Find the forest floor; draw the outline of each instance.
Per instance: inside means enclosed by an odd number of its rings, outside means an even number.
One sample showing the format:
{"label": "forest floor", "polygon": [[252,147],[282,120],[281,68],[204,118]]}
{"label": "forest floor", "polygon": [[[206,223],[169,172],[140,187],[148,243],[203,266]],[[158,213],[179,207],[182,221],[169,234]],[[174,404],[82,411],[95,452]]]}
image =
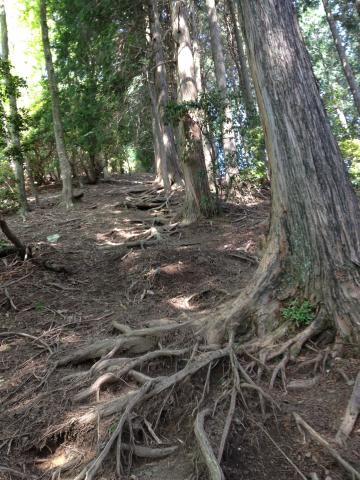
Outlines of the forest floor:
{"label": "forest floor", "polygon": [[[241,200],[227,203],[220,216],[190,226],[168,225],[178,212],[182,193],[176,192],[167,206],[158,201],[159,209],[146,209],[145,190],[152,188],[150,175],[120,176],[118,182],[85,187],[84,197],[70,213],[59,208],[59,189],[46,188],[40,195],[40,207],[33,209],[24,222],[19,216],[8,216],[8,223],[25,243],[31,244],[35,261],[22,262],[13,255],[0,260],[0,479],[25,478],[53,478],[72,479],[75,475],[70,471],[53,475],[56,468],[66,464],[75,452],[86,458],[90,450],[96,451],[112,430],[117,417],[84,425],[67,419],[81,417],[97,399],[81,405],[72,401],[74,392],[63,386],[63,377],[82,371],[92,364],[51,369],[53,359],[94,340],[117,335],[111,322],[115,320],[134,328],[155,325],[159,322],[210,310],[221,301],[233,295],[248,283],[256,267],[254,259],[259,252],[261,241],[267,230],[270,202],[267,194],[249,195]],[[343,373],[352,381],[360,368],[359,354],[348,346],[343,358],[337,360],[337,368],[323,368],[316,387],[306,390],[284,390],[280,379],[271,393],[282,408],[262,418],[256,397],[247,401],[247,408],[238,403],[224,455],[223,468],[227,480],[298,479],[317,473],[319,480],[338,480],[350,478],[321,447],[312,442],[305,442],[293,419],[292,413],[297,412],[316,430],[332,443],[353,388],[344,380]],[[131,473],[122,477],[137,480],[190,480],[196,470],[200,478],[206,478],[194,446],[192,414],[204,391],[206,371],[184,382],[164,398],[172,408],[165,406],[157,423],[153,416],[143,439],[151,444],[178,445],[176,454],[157,461],[133,458]],[[216,415],[206,423],[214,449],[218,444],[227,412],[229,396],[219,401]],[[360,472],[360,430],[358,425],[342,455]],[[129,384],[109,385],[100,392],[99,403],[114,398]],[[219,394],[223,387],[224,367],[219,365],[210,379]],[[309,378],[311,370],[299,370],[297,364],[289,366],[287,378]],[[110,457],[98,479],[107,480],[116,479]],[[160,372],[163,364],[156,362],[145,371],[147,375]],[[317,352],[317,346],[313,343],[303,354],[303,359]],[[264,377],[262,387],[269,392],[269,378]],[[5,335],[4,332],[24,333],[33,336]],[[160,238],[156,225],[163,225]],[[205,396],[203,404],[211,400]]]}

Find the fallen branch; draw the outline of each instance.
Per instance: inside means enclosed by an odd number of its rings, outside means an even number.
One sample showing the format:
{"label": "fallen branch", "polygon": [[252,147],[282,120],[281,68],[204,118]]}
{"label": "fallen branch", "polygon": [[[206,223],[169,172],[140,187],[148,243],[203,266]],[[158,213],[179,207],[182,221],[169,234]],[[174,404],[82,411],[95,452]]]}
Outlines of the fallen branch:
{"label": "fallen branch", "polygon": [[341,457],[337,450],[332,447],[327,441],[308,424],[304,421],[300,415],[296,413],[293,413],[295,420],[300,431],[302,426],[315,441],[326,449],[331,456],[351,474],[353,479],[360,480],[360,473],[356,470],[345,460]]}
{"label": "fallen branch", "polygon": [[204,427],[204,421],[206,416],[210,414],[210,410],[206,409],[198,413],[194,425],[194,430],[195,436],[199,446],[201,453],[206,465],[209,472],[209,480],[225,480],[224,475],[217,459],[214,453],[207,436]]}

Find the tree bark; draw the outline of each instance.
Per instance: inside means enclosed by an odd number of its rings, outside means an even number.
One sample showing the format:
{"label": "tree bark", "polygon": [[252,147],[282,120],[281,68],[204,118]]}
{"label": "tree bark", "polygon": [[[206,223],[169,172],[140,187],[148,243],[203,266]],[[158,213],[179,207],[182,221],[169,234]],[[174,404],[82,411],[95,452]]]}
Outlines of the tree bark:
{"label": "tree bark", "polygon": [[[322,311],[342,336],[360,339],[360,212],[359,203],[352,189],[335,139],[331,131],[324,107],[321,100],[308,53],[304,45],[291,0],[241,0],[240,9],[251,69],[264,130],[271,171],[272,205],[270,230],[266,249],[252,284],[241,298],[251,294],[258,307],[267,303],[279,293],[306,297]],[[264,326],[264,318],[259,331],[274,327],[274,319],[269,316],[269,324]],[[253,291],[259,292],[255,299]]]}
{"label": "tree bark", "polygon": [[[21,258],[24,259],[26,255],[26,248],[25,246],[14,233],[8,225],[5,219],[1,213],[0,214],[0,228],[7,239],[13,244]],[[31,253],[29,249],[29,254]]]}
{"label": "tree bark", "polygon": [[355,0],[355,3],[357,11],[360,17],[360,0]]}
{"label": "tree bark", "polygon": [[360,116],[360,89],[358,85],[349,62],[346,52],[341,40],[328,0],[323,0],[323,3],[326,14],[327,19],[335,44],[340,60],[343,70],[351,91],[353,97],[354,103]]}
{"label": "tree bark", "polygon": [[151,103],[152,115],[152,123],[154,146],[154,152],[156,175],[156,181],[164,186],[165,193],[170,191],[170,181],[167,168],[168,168],[168,165],[163,136],[163,132],[158,106],[156,99],[156,92],[154,87],[149,78],[148,79],[148,86]]}
{"label": "tree bark", "polygon": [[236,150],[233,129],[232,114],[228,98],[226,76],[225,60],[223,51],[220,27],[218,21],[215,3],[215,0],[206,0],[207,11],[209,24],[212,54],[214,64],[216,81],[222,103],[223,117],[222,128],[223,144],[225,157],[234,157]]}
{"label": "tree bark", "polygon": [[[211,196],[203,151],[201,130],[194,114],[191,109],[186,108],[180,119],[180,132],[181,154],[185,184],[184,219],[188,223],[194,221],[202,215],[211,216],[214,212],[214,203]],[[192,42],[189,29],[188,18],[188,6],[184,0],[176,0],[171,3],[173,30],[174,38],[177,44],[178,96],[179,104],[185,106],[187,102],[196,102],[198,95],[195,74],[195,68],[192,47]]]}
{"label": "tree bark", "polygon": [[251,81],[245,55],[243,40],[235,6],[235,0],[227,0],[229,10],[232,21],[237,50],[239,66],[239,81],[241,93],[241,96],[243,100],[246,113],[248,118],[251,119],[256,112],[255,102],[252,94]]}
{"label": "tree bark", "polygon": [[9,137],[8,146],[14,169],[18,192],[20,208],[23,212],[29,211],[29,207],[26,195],[24,172],[24,161],[20,137],[19,123],[18,120],[19,118],[17,105],[16,90],[12,84],[11,74],[9,60],[8,34],[5,7],[3,1],[0,1],[0,18],[1,40],[1,56],[4,61],[7,62],[9,67],[5,80],[6,89],[10,108],[10,115],[8,121],[8,129]]}
{"label": "tree bark", "polygon": [[25,161],[26,170],[28,175],[29,182],[32,196],[34,197],[35,205],[38,206],[39,204],[39,197],[38,192],[36,187],[32,170],[29,159],[27,158]]}
{"label": "tree bark", "polygon": [[158,120],[161,131],[161,136],[158,140],[163,143],[164,152],[167,165],[165,169],[169,176],[169,181],[182,184],[182,174],[180,168],[179,160],[175,142],[175,137],[173,128],[166,119],[166,108],[169,101],[169,97],[167,77],[165,57],[162,42],[162,33],[158,8],[158,0],[151,0],[152,20],[152,38],[155,61],[155,81],[157,97]]}
{"label": "tree bark", "polygon": [[[197,26],[197,19],[196,17],[194,0],[191,0],[191,10],[190,15],[191,27],[193,38],[193,52],[195,72],[196,84],[198,95],[201,95],[203,93],[203,89],[201,71],[201,61],[200,46],[198,38],[199,34]],[[212,155],[211,140],[203,134],[202,136],[202,140],[205,163],[209,177],[211,179],[211,183],[217,189],[216,178],[216,174],[217,170],[216,165],[216,158]]]}
{"label": "tree bark", "polygon": [[40,0],[40,19],[44,54],[48,79],[48,83],[51,96],[52,112],[54,127],[54,134],[61,172],[63,201],[66,208],[71,208],[73,204],[72,199],[72,182],[71,167],[65,145],[63,124],[61,116],[59,92],[52,57],[49,38],[49,34],[47,22],[46,0]]}

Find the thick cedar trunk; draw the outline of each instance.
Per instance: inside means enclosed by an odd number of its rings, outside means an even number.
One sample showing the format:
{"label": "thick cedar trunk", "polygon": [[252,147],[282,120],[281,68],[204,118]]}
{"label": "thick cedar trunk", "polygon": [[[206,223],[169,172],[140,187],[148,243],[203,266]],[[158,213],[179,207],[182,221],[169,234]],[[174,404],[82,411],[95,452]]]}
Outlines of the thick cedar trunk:
{"label": "thick cedar trunk", "polygon": [[256,111],[255,103],[252,95],[251,82],[248,68],[246,60],[242,36],[240,27],[235,6],[235,0],[227,0],[231,18],[233,25],[233,29],[236,43],[239,68],[239,81],[241,93],[241,96],[243,100],[246,113],[248,118],[250,119],[255,115]]}
{"label": "thick cedar trunk", "polygon": [[326,14],[327,19],[335,44],[345,76],[349,85],[353,98],[356,107],[360,116],[360,89],[358,85],[349,62],[346,52],[341,40],[328,0],[323,0],[323,3]]}
{"label": "thick cedar trunk", "polygon": [[46,4],[46,0],[40,0],[40,19],[43,45],[46,67],[48,78],[48,82],[51,98],[53,122],[54,124],[54,132],[56,147],[60,165],[62,184],[63,201],[66,208],[72,208],[72,183],[71,166],[68,157],[65,144],[63,127],[60,108],[60,101],[57,81],[54,69],[50,45],[47,21]]}
{"label": "thick cedar trunk", "polygon": [[331,131],[315,80],[309,57],[303,42],[291,0],[242,0],[240,8],[251,68],[266,140],[266,145],[270,163],[272,183],[272,200],[271,223],[267,247],[251,287],[245,293],[258,292],[255,309],[279,294],[304,295],[320,308],[335,325],[341,335],[360,338],[360,212],[358,200],[351,187],[337,144]]}
{"label": "thick cedar trunk", "polygon": [[[185,184],[184,219],[188,222],[196,220],[200,215],[211,216],[214,212],[214,206],[210,191],[203,151],[201,131],[193,113],[189,110],[182,115],[180,122],[180,132],[181,154]],[[195,68],[188,22],[188,16],[187,3],[182,0],[178,0],[171,3],[172,11],[173,33],[177,46],[178,92],[178,97],[180,104],[187,102],[196,102],[198,95],[195,76]]]}
{"label": "thick cedar trunk", "polygon": [[[19,198],[20,208],[24,212],[29,210],[26,194],[24,172],[24,160],[21,146],[20,135],[18,124],[18,116],[17,101],[14,89],[11,84],[10,71],[10,66],[5,80],[10,109],[10,115],[8,123],[9,142],[8,146],[10,150],[10,155],[13,164],[17,185]],[[9,62],[8,34],[5,7],[3,1],[0,1],[0,19],[1,41],[1,57],[5,62]]]}
{"label": "thick cedar trunk", "polygon": [[180,168],[178,155],[175,142],[175,137],[173,128],[166,119],[166,108],[169,101],[168,85],[167,78],[166,65],[162,42],[162,34],[158,8],[158,0],[151,0],[152,20],[152,37],[155,62],[155,79],[158,117],[158,121],[161,132],[160,142],[162,142],[167,166],[162,170],[167,171],[170,182],[174,182],[180,184],[182,183],[182,174]]}
{"label": "thick cedar trunk", "polygon": [[207,11],[209,23],[212,54],[214,64],[216,80],[221,99],[223,112],[223,116],[222,131],[224,151],[225,156],[233,157],[235,154],[236,148],[233,131],[232,114],[227,93],[226,72],[224,55],[223,51],[220,27],[218,21],[215,3],[215,0],[206,0]]}

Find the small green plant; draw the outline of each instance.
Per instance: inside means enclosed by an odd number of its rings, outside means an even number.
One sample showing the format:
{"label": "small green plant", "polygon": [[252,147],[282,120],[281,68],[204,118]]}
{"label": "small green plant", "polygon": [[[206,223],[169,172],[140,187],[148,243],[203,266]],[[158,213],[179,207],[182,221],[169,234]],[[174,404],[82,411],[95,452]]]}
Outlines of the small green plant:
{"label": "small green plant", "polygon": [[41,312],[44,311],[45,307],[45,305],[41,302],[40,301],[35,304],[35,309],[37,312]]}
{"label": "small green plant", "polygon": [[298,327],[303,327],[309,325],[315,318],[315,310],[313,305],[307,300],[294,299],[290,302],[287,307],[283,308],[281,312],[283,318],[291,321]]}

